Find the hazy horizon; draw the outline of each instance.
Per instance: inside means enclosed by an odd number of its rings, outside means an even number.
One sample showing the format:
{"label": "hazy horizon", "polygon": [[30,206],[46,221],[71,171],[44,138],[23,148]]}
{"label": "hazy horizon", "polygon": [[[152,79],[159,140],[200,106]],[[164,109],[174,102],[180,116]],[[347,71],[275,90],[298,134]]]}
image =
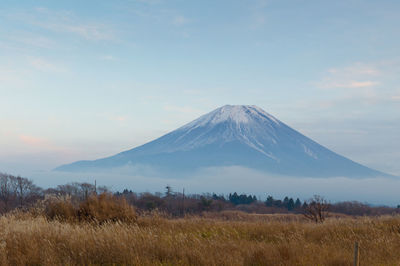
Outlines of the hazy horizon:
{"label": "hazy horizon", "polygon": [[331,150],[365,166],[400,177],[400,88],[399,83],[400,61],[399,49],[400,45],[400,2],[392,1],[284,1],[270,0],[220,1],[136,0],[98,1],[18,1],[4,0],[0,5],[0,171],[27,177],[44,184],[53,182],[51,170],[61,165],[80,160],[92,160],[113,155],[149,142],[225,104],[257,105],[293,128]]}

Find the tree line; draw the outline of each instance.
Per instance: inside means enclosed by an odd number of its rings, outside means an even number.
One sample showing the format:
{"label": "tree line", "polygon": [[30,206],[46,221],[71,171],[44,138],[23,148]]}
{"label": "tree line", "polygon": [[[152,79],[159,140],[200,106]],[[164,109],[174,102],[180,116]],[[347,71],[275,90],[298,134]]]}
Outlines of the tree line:
{"label": "tree line", "polygon": [[0,173],[0,214],[10,211],[17,208],[22,209],[26,209],[32,207],[40,201],[53,196],[69,198],[72,202],[79,203],[87,199],[90,195],[106,193],[111,194],[118,198],[122,198],[127,201],[130,205],[135,207],[138,212],[147,212],[157,210],[172,216],[179,216],[189,214],[200,214],[203,212],[217,212],[227,210],[236,210],[253,213],[267,214],[268,213],[296,213],[311,214],[313,217],[324,214],[329,208],[329,212],[341,213],[351,215],[377,215],[399,213],[400,208],[384,207],[386,206],[375,207],[358,202],[341,202],[332,204],[327,202],[321,197],[315,197],[312,199],[304,201],[287,196],[282,199],[276,199],[269,194],[265,200],[258,199],[255,195],[234,192],[227,195],[213,193],[193,194],[184,194],[184,192],[175,192],[170,186],[166,186],[164,192],[148,193],[150,192],[140,193],[127,189],[121,191],[111,192],[106,186],[98,186],[95,184],[75,182],[56,186],[57,187],[44,189],[37,186],[29,179],[4,173]]}

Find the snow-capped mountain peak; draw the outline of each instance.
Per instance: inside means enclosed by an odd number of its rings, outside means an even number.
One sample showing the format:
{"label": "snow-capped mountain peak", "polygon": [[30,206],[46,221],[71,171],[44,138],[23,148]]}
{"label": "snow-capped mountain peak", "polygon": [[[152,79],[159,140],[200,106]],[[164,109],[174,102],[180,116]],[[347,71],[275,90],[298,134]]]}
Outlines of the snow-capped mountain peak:
{"label": "snow-capped mountain peak", "polygon": [[316,176],[320,177],[329,176],[377,176],[385,174],[363,166],[333,152],[310,139],[293,129],[255,105],[225,105],[155,140],[135,148],[110,157],[93,161],[82,161],[56,168],[62,171],[76,171],[122,167],[126,165],[145,165],[167,171],[179,172],[185,170],[191,171],[203,167],[212,167],[237,165],[277,174],[297,176]]}

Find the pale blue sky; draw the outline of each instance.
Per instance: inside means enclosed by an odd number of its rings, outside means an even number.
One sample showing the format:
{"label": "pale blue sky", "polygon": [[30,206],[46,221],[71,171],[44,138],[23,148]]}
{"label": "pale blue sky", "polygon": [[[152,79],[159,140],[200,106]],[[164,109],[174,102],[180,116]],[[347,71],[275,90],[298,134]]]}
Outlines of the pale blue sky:
{"label": "pale blue sky", "polygon": [[1,0],[0,6],[0,171],[29,175],[30,172],[51,169],[61,164],[83,159],[93,159],[111,155],[147,142],[224,104],[255,104],[321,144],[356,161],[382,171],[400,175],[400,84],[400,1],[339,0],[335,1],[261,0],[197,1],[175,0],[83,1],[14,1]]}

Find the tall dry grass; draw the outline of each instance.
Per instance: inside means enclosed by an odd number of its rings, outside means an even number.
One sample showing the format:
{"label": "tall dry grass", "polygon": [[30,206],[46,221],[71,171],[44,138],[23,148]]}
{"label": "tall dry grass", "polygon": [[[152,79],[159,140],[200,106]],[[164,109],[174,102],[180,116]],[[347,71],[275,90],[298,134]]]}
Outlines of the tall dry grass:
{"label": "tall dry grass", "polygon": [[30,210],[31,213],[40,213],[50,220],[57,220],[63,222],[89,222],[102,224],[108,222],[114,222],[118,221],[128,223],[132,223],[136,221],[136,212],[133,206],[129,205],[124,198],[116,197],[108,193],[103,193],[99,195],[95,194],[91,195],[84,201],[77,203],[72,202],[70,198],[58,197],[46,199],[43,203]]}
{"label": "tall dry grass", "polygon": [[[0,217],[0,265],[167,265],[352,265],[354,241],[360,242],[361,265],[400,265],[400,217],[360,218],[329,219],[323,224],[316,224],[307,222],[298,217],[287,218],[281,215],[258,216],[242,214],[235,215],[231,213],[223,217],[202,218],[196,217],[181,219],[165,219],[156,214],[139,217],[135,223],[109,222],[101,225],[89,222],[77,223],[70,223],[47,219],[43,217],[33,217],[28,214],[15,213]],[[239,220],[236,215],[241,215]]]}

